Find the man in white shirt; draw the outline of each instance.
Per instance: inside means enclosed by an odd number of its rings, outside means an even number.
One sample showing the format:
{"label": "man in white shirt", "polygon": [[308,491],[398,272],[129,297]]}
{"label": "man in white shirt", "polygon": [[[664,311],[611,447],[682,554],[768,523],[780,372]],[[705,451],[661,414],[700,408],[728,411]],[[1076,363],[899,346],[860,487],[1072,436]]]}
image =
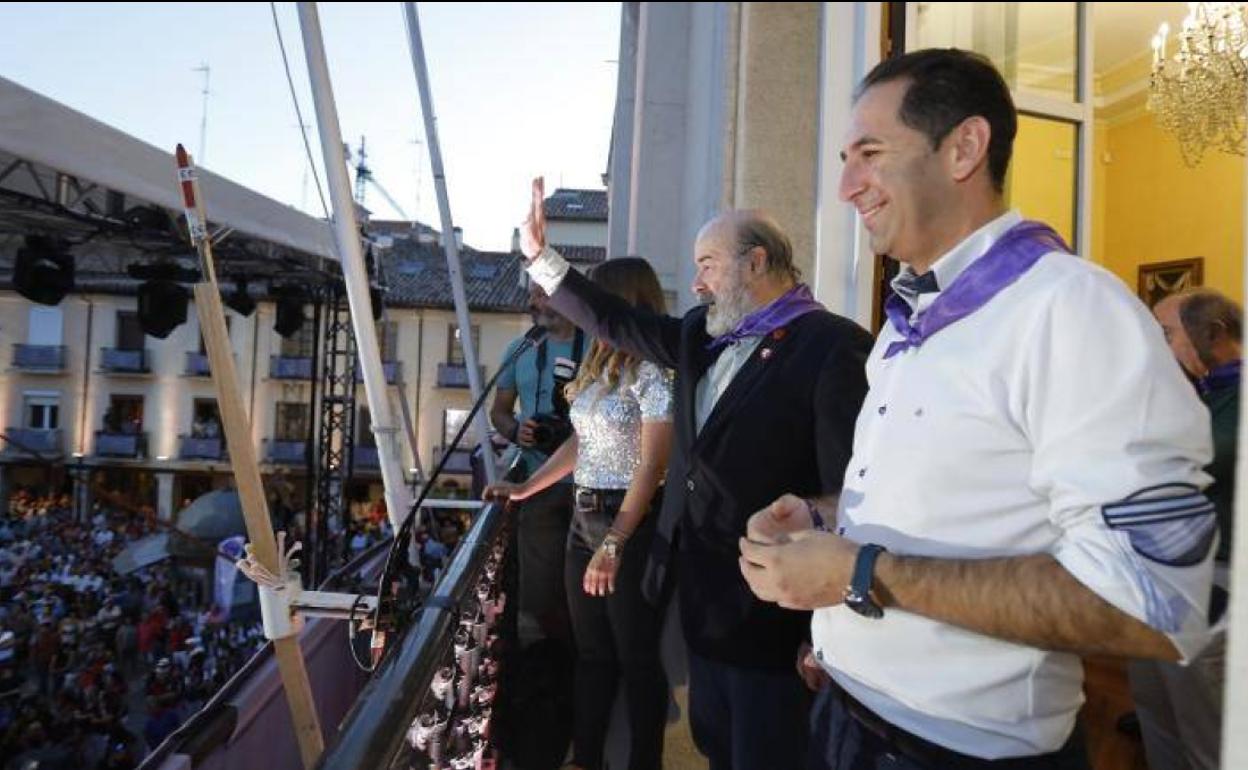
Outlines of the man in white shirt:
{"label": "man in white shirt", "polygon": [[844,157],[840,196],[858,209],[876,251],[904,263],[867,368],[870,389],[857,423],[853,453],[837,505],[814,506],[788,495],[752,517],[739,565],[756,596],[790,607],[813,608],[812,635],[816,661],[830,677],[812,710],[812,765],[821,768],[1087,768],[1087,758],[1074,722],[1083,699],[1080,654],[1190,661],[1209,639],[1207,616],[1217,530],[1212,506],[1202,493],[1211,452],[1209,422],[1145,308],[1107,271],[1069,254],[1057,234],[1006,209],[1002,192],[1017,122],[1007,86],[986,58],[953,49],[916,52],[882,62],[860,85]]}

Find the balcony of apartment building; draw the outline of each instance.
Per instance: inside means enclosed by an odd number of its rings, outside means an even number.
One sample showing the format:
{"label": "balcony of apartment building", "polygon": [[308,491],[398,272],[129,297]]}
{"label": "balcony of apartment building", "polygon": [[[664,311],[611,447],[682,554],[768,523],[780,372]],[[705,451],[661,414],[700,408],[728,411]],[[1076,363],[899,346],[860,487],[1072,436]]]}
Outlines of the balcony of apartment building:
{"label": "balcony of apartment building", "polygon": [[306,465],[308,442],[304,440],[274,438],[265,441],[264,452],[264,458],[270,463],[277,465],[302,466]]}
{"label": "balcony of apartment building", "polygon": [[282,354],[270,356],[270,378],[280,380],[301,380],[306,381],[312,379],[313,359],[309,356],[290,356]]}
{"label": "balcony of apartment building", "polygon": [[102,372],[114,374],[145,374],[150,373],[150,360],[149,351],[144,348],[131,349],[106,347],[101,349],[100,366]]}
{"label": "balcony of apartment building", "polygon": [[[385,382],[391,385],[395,384],[401,379],[402,367],[401,362],[397,361],[383,360],[382,364]],[[363,380],[362,368],[357,361],[355,376],[355,381],[360,384]]]}
{"label": "balcony of apartment building", "polygon": [[[468,369],[464,363],[438,363],[436,383],[438,387],[447,388],[460,388],[465,389],[469,388]],[[482,384],[485,382],[485,369],[483,365],[478,367]]]}
{"label": "balcony of apartment building", "polygon": [[[448,460],[443,472],[450,474],[470,475],[472,471],[471,460],[472,448],[461,447],[454,450]],[[445,452],[445,447],[434,447],[434,464],[440,462]]]}
{"label": "balcony of apartment building", "polygon": [[3,432],[4,446],[3,453],[12,457],[25,457],[37,459],[46,459],[63,455],[64,442],[62,430],[55,428],[12,427]]}
{"label": "balcony of apartment building", "polygon": [[378,471],[380,467],[378,448],[374,445],[362,445],[358,444],[354,447],[353,454],[353,466],[355,470],[372,471]]}
{"label": "balcony of apartment building", "polygon": [[94,451],[96,456],[100,458],[117,459],[143,459],[147,457],[148,436],[146,432],[109,430],[108,428],[94,432]]}
{"label": "balcony of apartment building", "polygon": [[227,454],[224,437],[220,436],[198,436],[191,434],[180,434],[179,439],[179,459],[186,460],[200,460],[219,461],[227,458]]}
{"label": "balcony of apartment building", "polygon": [[19,343],[14,345],[12,364],[14,368],[27,372],[36,373],[61,373],[65,371],[66,353],[66,346],[57,344],[25,344]]}

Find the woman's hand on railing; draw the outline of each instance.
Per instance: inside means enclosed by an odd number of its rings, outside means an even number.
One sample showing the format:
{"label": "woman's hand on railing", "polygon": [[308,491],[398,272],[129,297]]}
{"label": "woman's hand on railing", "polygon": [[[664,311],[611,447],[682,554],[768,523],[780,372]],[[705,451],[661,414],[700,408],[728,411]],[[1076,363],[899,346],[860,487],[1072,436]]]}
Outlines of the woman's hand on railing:
{"label": "woman's hand on railing", "polygon": [[511,482],[497,482],[487,486],[482,495],[482,499],[487,502],[500,502],[517,501],[524,500],[532,494],[525,485]]}

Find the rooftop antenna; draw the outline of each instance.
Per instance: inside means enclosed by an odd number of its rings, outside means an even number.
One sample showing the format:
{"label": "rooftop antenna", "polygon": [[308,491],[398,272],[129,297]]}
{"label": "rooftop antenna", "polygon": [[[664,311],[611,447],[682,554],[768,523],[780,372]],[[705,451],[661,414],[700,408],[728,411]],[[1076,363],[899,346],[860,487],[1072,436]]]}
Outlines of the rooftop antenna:
{"label": "rooftop antenna", "polygon": [[206,158],[206,137],[208,114],[208,104],[210,92],[209,86],[210,82],[210,66],[206,63],[201,63],[201,65],[192,69],[193,72],[200,72],[203,76],[201,117],[199,151],[197,158],[198,163],[202,166]]}

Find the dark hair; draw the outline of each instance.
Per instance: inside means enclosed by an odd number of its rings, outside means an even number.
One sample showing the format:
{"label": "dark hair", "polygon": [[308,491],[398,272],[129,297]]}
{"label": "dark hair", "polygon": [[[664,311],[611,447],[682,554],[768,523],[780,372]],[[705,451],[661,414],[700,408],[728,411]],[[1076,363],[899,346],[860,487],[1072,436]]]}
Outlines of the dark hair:
{"label": "dark hair", "polygon": [[744,258],[750,250],[756,247],[762,248],[767,255],[766,270],[770,274],[787,276],[796,281],[800,281],[800,271],[793,263],[793,249],[790,239],[771,216],[761,211],[748,211],[734,219],[736,247],[738,256]]}
{"label": "dark hair", "polygon": [[989,124],[991,131],[988,153],[988,164],[993,187],[999,193],[1003,191],[1017,128],[1017,114],[1007,85],[994,65],[983,55],[954,48],[920,50],[882,61],[860,83],[854,95],[855,102],[873,85],[901,80],[910,82],[897,115],[903,124],[924,134],[935,150],[950,132],[969,117],[982,116]]}
{"label": "dark hair", "polygon": [[1237,343],[1242,341],[1242,312],[1239,305],[1224,295],[1210,289],[1196,289],[1180,294],[1178,312],[1183,328],[1202,363],[1211,369],[1218,364],[1213,357],[1213,346],[1216,330],[1220,327],[1226,335]]}

